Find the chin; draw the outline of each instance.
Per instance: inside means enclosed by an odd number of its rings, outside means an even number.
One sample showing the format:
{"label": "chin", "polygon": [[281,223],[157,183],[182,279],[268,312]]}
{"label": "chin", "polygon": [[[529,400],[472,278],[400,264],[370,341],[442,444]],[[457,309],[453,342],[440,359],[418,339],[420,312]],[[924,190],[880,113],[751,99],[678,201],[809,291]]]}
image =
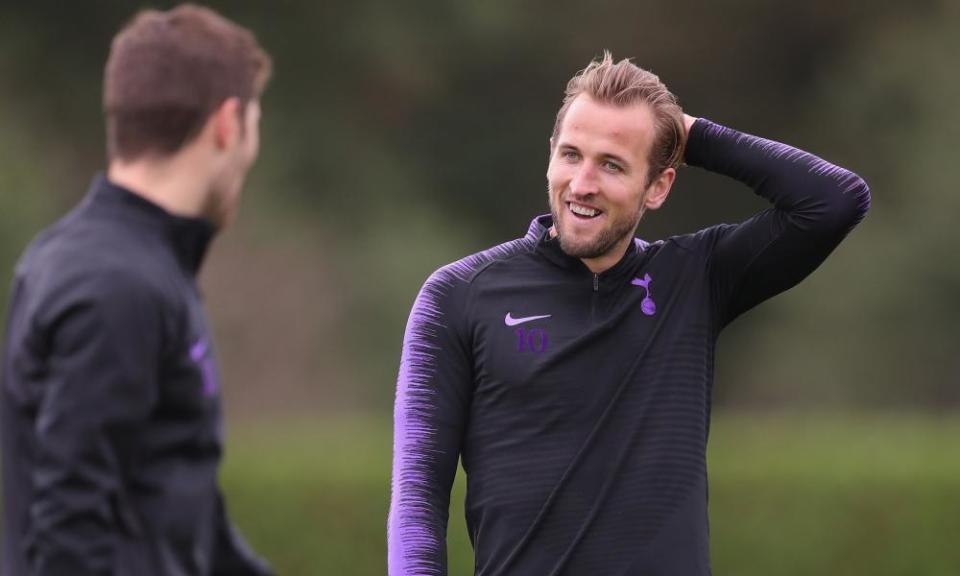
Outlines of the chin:
{"label": "chin", "polygon": [[558,236],[561,248],[567,255],[578,258],[592,258],[597,257],[601,247],[600,248],[597,236],[583,238],[565,232],[562,227],[558,227]]}

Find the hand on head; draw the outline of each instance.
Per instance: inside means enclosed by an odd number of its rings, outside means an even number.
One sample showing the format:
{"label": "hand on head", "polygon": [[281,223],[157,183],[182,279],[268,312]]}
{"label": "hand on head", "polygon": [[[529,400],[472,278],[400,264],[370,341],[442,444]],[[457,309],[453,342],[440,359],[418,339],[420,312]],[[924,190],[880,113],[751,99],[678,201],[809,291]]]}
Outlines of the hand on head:
{"label": "hand on head", "polygon": [[689,136],[690,131],[693,125],[697,118],[684,113],[683,118],[685,130],[686,135]]}

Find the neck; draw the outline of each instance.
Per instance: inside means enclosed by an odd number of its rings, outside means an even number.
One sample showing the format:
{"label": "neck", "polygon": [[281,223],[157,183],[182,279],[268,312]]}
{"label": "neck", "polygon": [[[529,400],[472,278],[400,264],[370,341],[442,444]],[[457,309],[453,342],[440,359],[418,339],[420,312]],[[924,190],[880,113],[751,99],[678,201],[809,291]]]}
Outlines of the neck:
{"label": "neck", "polygon": [[[593,258],[581,258],[581,260],[590,271],[595,274],[600,274],[611,268],[620,261],[633,241],[633,234],[624,236],[613,248],[603,255]],[[558,234],[554,225],[549,230],[549,234],[551,238],[555,238]]]}
{"label": "neck", "polygon": [[625,238],[616,244],[613,248],[603,255],[595,258],[584,258],[580,260],[595,274],[600,274],[611,268],[619,262],[624,256],[628,248],[633,241],[632,236],[625,236]]}
{"label": "neck", "polygon": [[154,157],[144,158],[129,162],[114,160],[110,162],[107,174],[109,180],[154,203],[173,215],[185,217],[203,217],[206,200],[206,186],[203,178],[197,177],[198,173],[184,155],[178,154],[170,157],[160,158]]}

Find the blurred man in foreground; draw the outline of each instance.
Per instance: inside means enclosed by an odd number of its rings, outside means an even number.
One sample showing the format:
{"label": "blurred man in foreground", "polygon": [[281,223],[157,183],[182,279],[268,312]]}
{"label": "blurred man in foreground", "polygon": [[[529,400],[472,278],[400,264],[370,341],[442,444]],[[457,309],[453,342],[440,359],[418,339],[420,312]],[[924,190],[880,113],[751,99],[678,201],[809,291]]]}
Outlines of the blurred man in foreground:
{"label": "blurred man in foreground", "polygon": [[[390,574],[445,574],[449,493],[459,457],[467,476],[466,518],[478,575],[612,574],[644,576],[709,574],[706,456],[715,343],[721,330],[743,312],[793,286],[814,270],[863,217],[869,205],[869,189],[858,176],[802,151],[683,114],[675,98],[655,75],[607,54],[571,79],[551,137],[548,176],[550,214],[533,219],[526,236],[442,267],[426,281],[412,309],[404,340],[395,407],[392,501],[388,529]],[[661,208],[682,162],[735,178],[773,205],[741,224],[715,226],[696,233],[648,243],[633,236],[644,211]]]}
{"label": "blurred man in foreground", "polygon": [[228,521],[217,477],[223,443],[220,391],[215,356],[196,281],[209,241],[233,219],[243,181],[258,152],[259,98],[271,71],[271,61],[250,32],[206,8],[184,5],[166,12],[144,11],[115,36],[105,71],[103,101],[106,119],[109,163],[107,174],[96,176],[85,199],[62,219],[40,234],[25,252],[16,269],[6,335],[2,374],[3,526],[2,575],[102,575],[147,576],[270,575],[268,566],[250,550]]}

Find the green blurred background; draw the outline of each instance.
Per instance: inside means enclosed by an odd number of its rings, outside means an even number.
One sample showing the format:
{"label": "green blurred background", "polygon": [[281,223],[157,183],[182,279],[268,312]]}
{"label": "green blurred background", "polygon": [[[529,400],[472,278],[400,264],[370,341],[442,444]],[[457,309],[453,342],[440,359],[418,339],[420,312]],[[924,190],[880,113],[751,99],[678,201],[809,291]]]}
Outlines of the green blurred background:
{"label": "green blurred background", "polygon": [[[805,148],[861,174],[873,187],[873,208],[861,227],[805,283],[741,318],[721,337],[710,453],[713,550],[715,574],[960,575],[960,287],[959,113],[960,2],[948,0],[767,2],[468,0],[212,2],[226,15],[252,28],[275,59],[276,73],[263,102],[262,152],[247,186],[241,219],[216,243],[202,277],[224,375],[231,436],[223,476],[235,518],[253,542],[285,575],[376,574],[385,572],[385,523],[389,499],[390,417],[403,328],[410,305],[425,276],[444,263],[522,234],[532,217],[546,211],[547,141],[567,78],[607,48],[659,73],[689,113]],[[32,236],[82,197],[92,173],[103,167],[104,141],[99,107],[101,74],[112,34],[144,3],[118,2],[7,2],[0,5],[0,267],[4,302],[14,260]],[[745,218],[764,204],[731,181],[690,169],[683,171],[664,210],[646,215],[638,234],[651,239]],[[462,483],[451,512],[451,574],[470,574],[472,562],[462,516]]]}

